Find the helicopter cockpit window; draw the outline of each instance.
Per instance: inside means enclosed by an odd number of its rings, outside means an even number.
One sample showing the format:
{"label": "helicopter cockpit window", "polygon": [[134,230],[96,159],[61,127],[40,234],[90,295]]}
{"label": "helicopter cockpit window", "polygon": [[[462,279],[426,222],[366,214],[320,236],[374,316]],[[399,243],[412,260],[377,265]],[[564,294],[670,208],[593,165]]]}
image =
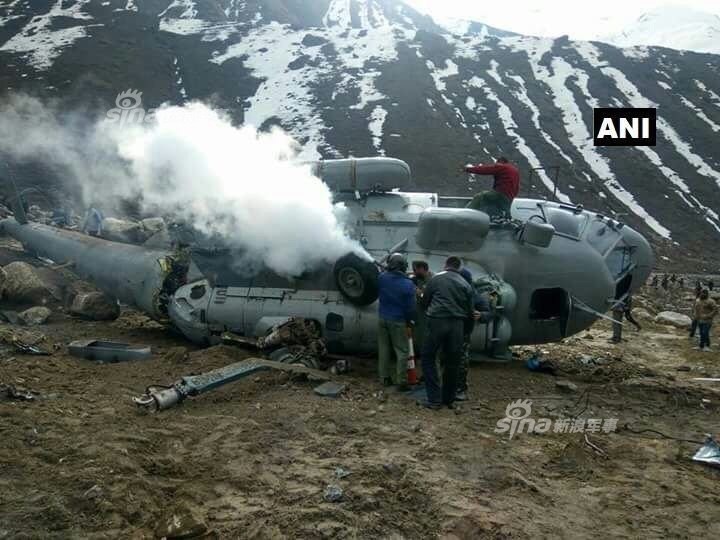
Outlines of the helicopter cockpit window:
{"label": "helicopter cockpit window", "polygon": [[560,208],[546,208],[546,215],[548,222],[554,226],[557,233],[565,235],[574,238],[579,238],[586,225],[588,217],[584,214],[580,213],[576,213]]}
{"label": "helicopter cockpit window", "polygon": [[617,243],[619,236],[616,231],[611,228],[606,222],[597,219],[592,221],[588,229],[587,238],[588,243],[602,255],[603,255]]}
{"label": "helicopter cockpit window", "polygon": [[617,278],[625,274],[631,267],[633,261],[631,254],[632,248],[623,245],[619,245],[609,253],[606,259],[606,263],[613,276]]}

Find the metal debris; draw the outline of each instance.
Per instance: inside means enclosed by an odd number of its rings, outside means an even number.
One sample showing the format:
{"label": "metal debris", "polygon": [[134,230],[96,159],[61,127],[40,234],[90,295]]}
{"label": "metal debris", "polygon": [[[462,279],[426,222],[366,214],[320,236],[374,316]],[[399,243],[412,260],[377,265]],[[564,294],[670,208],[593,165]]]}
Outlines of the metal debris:
{"label": "metal debris", "polygon": [[705,443],[696,453],[693,457],[693,461],[704,463],[716,467],[720,467],[720,444],[711,435],[707,435]]}
{"label": "metal debris", "polygon": [[149,358],[152,354],[150,347],[142,345],[131,345],[123,343],[94,340],[80,340],[71,342],[68,346],[68,353],[74,356],[96,361],[102,363],[113,363],[145,359]]}
{"label": "metal debris", "polygon": [[341,502],[344,496],[344,493],[341,487],[337,485],[333,484],[326,486],[323,497],[326,502],[334,503]]}

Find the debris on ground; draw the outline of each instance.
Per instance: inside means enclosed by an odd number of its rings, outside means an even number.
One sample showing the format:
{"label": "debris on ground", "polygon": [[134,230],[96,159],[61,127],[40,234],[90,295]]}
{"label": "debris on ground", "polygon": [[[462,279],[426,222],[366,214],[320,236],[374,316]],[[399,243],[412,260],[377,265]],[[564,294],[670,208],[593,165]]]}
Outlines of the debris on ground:
{"label": "debris on ground", "polygon": [[342,488],[337,485],[331,484],[326,486],[323,497],[326,502],[334,503],[341,502],[344,497],[344,493]]}
{"label": "debris on ground", "polygon": [[334,472],[336,477],[336,478],[341,479],[345,478],[351,474],[351,472],[341,467],[336,467]]}
{"label": "debris on ground", "polygon": [[71,342],[68,346],[68,352],[73,356],[87,359],[103,363],[114,363],[149,359],[152,355],[152,351],[149,346],[141,345],[132,345],[124,343],[96,340],[90,339],[88,340],[80,340]]}
{"label": "debris on ground", "polygon": [[720,467],[720,445],[712,436],[708,435],[704,444],[695,454],[692,459],[697,462],[705,463],[716,467]]}
{"label": "debris on ground", "polygon": [[155,536],[159,539],[186,539],[197,538],[205,535],[208,530],[207,526],[199,516],[198,512],[191,509],[186,505],[179,505],[161,519],[155,530]]}
{"label": "debris on ground", "polygon": [[17,351],[25,354],[38,355],[52,355],[57,348],[57,345],[49,341],[47,337],[41,333],[22,330],[17,328],[0,325],[0,342],[12,347]]}
{"label": "debris on ground", "polygon": [[36,398],[36,394],[28,390],[11,385],[0,384],[0,399],[4,399],[18,401],[34,401]]}
{"label": "debris on ground", "polygon": [[318,395],[324,397],[338,398],[346,389],[348,385],[339,383],[332,381],[328,381],[314,388],[314,392]]}
{"label": "debris on ground", "polygon": [[555,384],[556,388],[562,391],[567,393],[576,392],[578,389],[577,385],[569,381],[565,380],[557,380]]}

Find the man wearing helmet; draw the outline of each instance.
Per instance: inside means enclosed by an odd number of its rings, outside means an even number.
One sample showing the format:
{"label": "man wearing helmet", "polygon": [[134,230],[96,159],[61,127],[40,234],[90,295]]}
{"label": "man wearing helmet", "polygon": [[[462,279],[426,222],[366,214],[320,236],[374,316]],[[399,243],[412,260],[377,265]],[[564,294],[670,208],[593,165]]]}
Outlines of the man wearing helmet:
{"label": "man wearing helmet", "polygon": [[397,385],[399,390],[407,390],[407,362],[409,354],[409,340],[407,330],[408,325],[412,325],[415,318],[416,307],[415,294],[415,286],[406,273],[408,266],[405,256],[399,253],[394,253],[388,258],[386,271],[380,274],[378,283],[379,297],[378,360],[378,370],[381,381],[385,386]]}

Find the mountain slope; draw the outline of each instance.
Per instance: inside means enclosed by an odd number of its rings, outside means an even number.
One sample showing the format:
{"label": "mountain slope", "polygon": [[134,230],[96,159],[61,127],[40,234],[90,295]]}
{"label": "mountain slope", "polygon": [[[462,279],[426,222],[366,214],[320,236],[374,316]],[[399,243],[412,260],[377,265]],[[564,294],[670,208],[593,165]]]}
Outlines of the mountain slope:
{"label": "mountain slope", "polygon": [[703,53],[720,54],[720,16],[695,10],[680,6],[666,6],[642,15],[632,24],[617,34],[599,37],[598,40],[621,47],[638,46],[660,46],[678,50],[686,50]]}
{"label": "mountain slope", "polygon": [[[228,110],[234,119],[264,127],[279,123],[304,145],[303,158],[387,154],[407,160],[413,168],[418,188],[467,195],[480,185],[455,171],[467,161],[486,161],[502,153],[518,163],[523,172],[523,195],[552,198],[555,170],[532,171],[540,167],[560,167],[557,198],[618,215],[647,233],[668,257],[679,264],[693,258],[701,268],[719,256],[705,247],[720,238],[720,148],[716,143],[720,125],[720,56],[647,48],[620,49],[604,44],[516,36],[478,24],[465,35],[454,34],[396,0],[167,0],[90,2],[86,0],[16,1],[0,9],[0,58],[9,67],[0,74],[0,91],[25,91],[49,98],[59,98],[70,107],[104,111],[114,106],[117,95],[128,88],[140,90],[145,108],[195,99],[210,101]],[[658,106],[660,121],[656,148],[594,148],[591,142],[593,106]]]}

